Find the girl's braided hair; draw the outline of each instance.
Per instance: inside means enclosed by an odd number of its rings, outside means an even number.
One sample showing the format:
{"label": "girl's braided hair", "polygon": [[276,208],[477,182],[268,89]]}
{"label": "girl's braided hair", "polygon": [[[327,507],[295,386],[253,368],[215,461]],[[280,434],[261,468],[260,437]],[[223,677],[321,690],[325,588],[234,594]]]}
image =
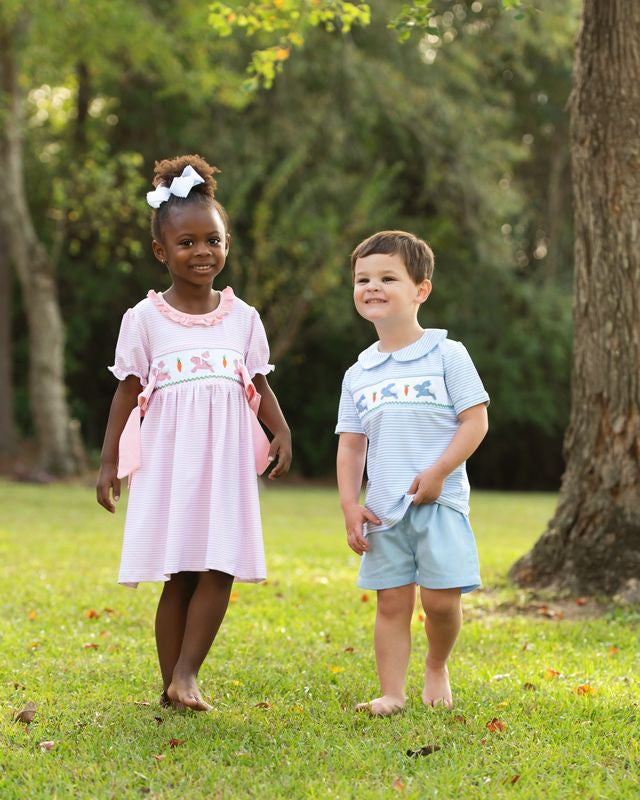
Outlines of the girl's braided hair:
{"label": "girl's braided hair", "polygon": [[218,211],[225,225],[225,232],[229,232],[229,221],[228,216],[224,208],[215,197],[217,185],[214,175],[221,171],[216,167],[211,165],[203,158],[196,154],[180,156],[172,159],[165,159],[155,162],[153,184],[154,188],[161,186],[169,186],[174,178],[180,177],[185,167],[189,165],[204,179],[204,183],[194,185],[187,196],[183,198],[172,195],[156,209],[152,209],[151,218],[151,235],[156,240],[160,240],[162,224],[173,208],[196,202],[210,204]]}

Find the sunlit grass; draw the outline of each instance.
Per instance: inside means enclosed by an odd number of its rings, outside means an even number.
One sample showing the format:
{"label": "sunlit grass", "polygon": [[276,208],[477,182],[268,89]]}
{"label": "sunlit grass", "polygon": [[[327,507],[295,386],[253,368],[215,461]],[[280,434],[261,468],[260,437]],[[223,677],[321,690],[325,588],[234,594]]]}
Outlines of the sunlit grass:
{"label": "sunlit grass", "polygon": [[[424,710],[419,699],[424,642],[417,610],[408,707],[404,715],[378,721],[352,712],[355,702],[371,697],[377,686],[371,642],[376,597],[356,588],[357,557],[346,547],[336,496],[326,489],[267,489],[262,493],[269,581],[261,586],[240,585],[217,642],[200,675],[204,691],[214,699],[210,715],[179,714],[158,708],[159,682],[151,627],[159,586],[142,586],[134,592],[116,585],[123,515],[113,518],[95,504],[91,489],[76,486],[40,487],[0,484],[0,647],[2,671],[0,686],[0,797],[4,798],[323,798],[327,797],[496,798],[636,798],[639,761],[637,614],[618,608],[592,619],[555,620],[521,610],[530,600],[504,579],[509,565],[535,541],[554,509],[552,495],[474,494],[472,520],[478,540],[486,589],[465,599],[467,618],[450,668],[457,705],[453,712]],[[38,703],[37,715],[28,729],[11,719],[28,699]],[[442,748],[431,755],[411,760],[405,752],[431,743]],[[492,734],[485,725],[495,717],[505,722],[506,730]],[[52,751],[40,751],[40,741],[55,741]],[[577,694],[578,686],[591,686],[595,693]],[[169,739],[185,740],[171,749]]]}

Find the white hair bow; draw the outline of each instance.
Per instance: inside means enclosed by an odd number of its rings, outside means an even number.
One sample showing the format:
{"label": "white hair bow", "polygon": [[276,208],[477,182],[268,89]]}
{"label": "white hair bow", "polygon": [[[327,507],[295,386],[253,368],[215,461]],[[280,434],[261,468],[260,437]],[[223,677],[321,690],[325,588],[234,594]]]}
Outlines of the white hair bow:
{"label": "white hair bow", "polygon": [[156,209],[172,195],[185,198],[194,186],[206,182],[191,165],[187,165],[180,176],[173,179],[169,187],[162,185],[157,187],[155,190],[148,192],[146,196],[148,205]]}

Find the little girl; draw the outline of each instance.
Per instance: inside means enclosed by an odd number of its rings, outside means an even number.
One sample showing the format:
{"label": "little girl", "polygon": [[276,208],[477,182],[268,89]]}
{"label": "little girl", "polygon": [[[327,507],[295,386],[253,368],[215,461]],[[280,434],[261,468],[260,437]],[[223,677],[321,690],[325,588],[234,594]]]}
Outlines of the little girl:
{"label": "little girl", "polygon": [[[266,578],[256,476],[272,461],[271,479],[288,472],[291,459],[291,433],[265,375],[272,370],[265,332],[258,311],[235,296],[230,286],[216,292],[211,285],[224,266],[231,240],[227,214],[215,197],[217,169],[198,156],[190,155],[155,163],[154,190],[148,193],[154,256],[168,268],[172,283],[165,293],[152,291],[123,317],[113,367],[108,367],[119,381],[110,409],[97,484],[97,501],[113,514],[120,495],[120,479],[129,475],[130,487],[119,582],[135,588],[140,581],[165,581],[155,619],[156,644],[164,688],[161,704],[207,711],[211,708],[203,699],[195,679],[225,615],[233,581],[258,582]],[[257,418],[274,434],[270,446]]]}

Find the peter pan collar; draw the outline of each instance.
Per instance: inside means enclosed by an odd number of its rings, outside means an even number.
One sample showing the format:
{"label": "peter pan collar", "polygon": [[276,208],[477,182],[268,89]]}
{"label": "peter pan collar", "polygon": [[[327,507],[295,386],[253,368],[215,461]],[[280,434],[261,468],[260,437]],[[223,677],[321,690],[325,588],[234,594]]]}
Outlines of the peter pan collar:
{"label": "peter pan collar", "polygon": [[391,352],[382,352],[378,351],[379,341],[375,343],[358,355],[358,362],[363,369],[370,369],[383,363],[390,357],[399,362],[408,362],[423,357],[447,337],[447,330],[441,329],[427,329],[419,340],[401,349]]}

